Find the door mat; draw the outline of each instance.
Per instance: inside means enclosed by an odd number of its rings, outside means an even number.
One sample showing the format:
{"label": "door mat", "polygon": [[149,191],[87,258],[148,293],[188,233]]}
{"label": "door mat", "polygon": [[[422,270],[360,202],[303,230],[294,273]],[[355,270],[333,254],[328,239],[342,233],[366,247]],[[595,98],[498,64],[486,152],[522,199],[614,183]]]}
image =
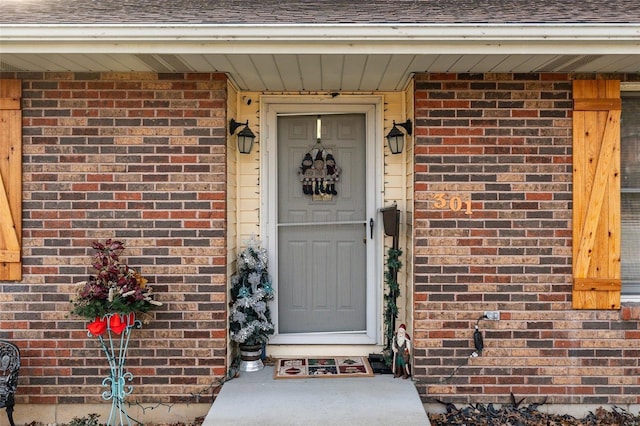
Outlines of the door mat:
{"label": "door mat", "polygon": [[366,357],[355,356],[351,357],[307,357],[287,358],[277,359],[274,368],[274,379],[295,378],[317,378],[360,377],[369,377],[373,376],[373,371]]}

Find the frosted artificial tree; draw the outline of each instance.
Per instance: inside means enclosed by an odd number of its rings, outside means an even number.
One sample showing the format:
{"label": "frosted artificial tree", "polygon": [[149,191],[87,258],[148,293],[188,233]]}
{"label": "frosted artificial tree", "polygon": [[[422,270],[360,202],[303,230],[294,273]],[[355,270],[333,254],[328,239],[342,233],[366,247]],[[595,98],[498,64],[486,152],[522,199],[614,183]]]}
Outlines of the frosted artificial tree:
{"label": "frosted artificial tree", "polygon": [[275,333],[268,302],[274,299],[274,294],[268,271],[268,257],[266,251],[255,238],[252,238],[245,249],[240,252],[237,259],[237,273],[232,276],[230,293],[231,299],[229,324],[231,340],[239,344],[241,353],[240,371],[252,371],[261,369],[263,365],[261,358],[263,347],[268,340],[268,336]]}

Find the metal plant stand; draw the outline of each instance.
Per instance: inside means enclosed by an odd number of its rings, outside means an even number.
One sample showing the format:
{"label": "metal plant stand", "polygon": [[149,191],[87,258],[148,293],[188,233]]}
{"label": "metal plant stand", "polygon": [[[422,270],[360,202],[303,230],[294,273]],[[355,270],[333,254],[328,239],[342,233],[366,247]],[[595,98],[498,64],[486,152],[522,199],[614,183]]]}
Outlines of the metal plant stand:
{"label": "metal plant stand", "polygon": [[[132,329],[142,327],[142,321],[136,320],[134,314],[109,314],[102,318],[106,323],[106,331],[96,336],[107,358],[110,369],[110,375],[103,380],[102,385],[110,388],[102,393],[102,398],[107,401],[111,399],[112,403],[107,426],[127,425],[131,426],[130,418],[127,414],[124,399],[133,392],[133,386],[126,383],[132,381],[133,374],[124,370],[128,345]],[[117,315],[120,321],[113,317]]]}

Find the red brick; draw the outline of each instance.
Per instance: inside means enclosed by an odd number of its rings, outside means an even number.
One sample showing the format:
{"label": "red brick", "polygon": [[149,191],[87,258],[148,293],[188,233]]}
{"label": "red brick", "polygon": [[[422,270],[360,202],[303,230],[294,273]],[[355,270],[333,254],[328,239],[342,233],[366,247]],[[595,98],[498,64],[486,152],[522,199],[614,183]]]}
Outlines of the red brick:
{"label": "red brick", "polygon": [[[179,172],[185,164],[205,165],[200,175],[210,174],[218,188],[226,188],[226,154],[224,146],[211,146],[208,134],[226,135],[225,119],[220,120],[220,128],[211,128],[208,121],[200,133],[207,136],[191,136],[198,123],[178,124],[186,117],[226,117],[225,74],[169,75],[158,76],[151,73],[102,73],[100,79],[80,80],[72,72],[16,75],[24,81],[25,99],[34,99],[31,93],[42,92],[42,98],[60,105],[61,116],[38,117],[42,110],[31,109],[31,102],[25,102],[25,125],[42,131],[24,133],[25,158],[24,181],[29,183],[29,198],[39,201],[24,210],[29,219],[22,232],[25,257],[23,292],[3,292],[1,334],[14,340],[23,350],[20,393],[23,403],[55,404],[69,399],[68,386],[33,386],[32,382],[75,376],[90,384],[74,386],[74,398],[87,402],[100,402],[101,387],[97,385],[108,372],[106,361],[95,339],[87,337],[86,320],[66,316],[76,283],[91,274],[91,241],[112,237],[123,240],[127,248],[122,256],[135,262],[130,266],[143,272],[165,300],[189,292],[198,292],[199,286],[208,287],[204,300],[191,303],[189,308],[200,314],[206,313],[220,328],[195,331],[174,326],[170,331],[176,335],[167,337],[161,318],[132,332],[130,347],[132,352],[149,350],[159,355],[129,357],[127,365],[136,377],[136,394],[140,399],[158,401],[156,388],[144,386],[145,378],[166,374],[166,398],[183,399],[195,384],[225,376],[227,367],[224,346],[227,334],[224,287],[213,293],[210,288],[226,280],[226,255],[219,251],[207,255],[203,247],[225,247],[227,235],[199,237],[198,230],[224,229],[224,223],[216,221],[226,217],[226,191],[207,188],[183,190],[165,189],[170,172],[156,172],[167,165],[177,165]],[[192,350],[199,349],[203,339],[222,340],[207,361],[217,367],[190,370],[189,378],[160,369],[167,359],[151,342],[163,342],[180,353],[175,358],[193,366]],[[127,117],[162,118],[171,128],[171,136],[181,140],[188,136],[200,153],[185,155],[182,150],[169,151],[161,120],[153,123],[159,135],[143,131],[140,118],[126,122]],[[180,270],[173,271],[166,264],[168,248],[182,265],[188,265],[196,254],[208,266],[214,265],[221,272],[200,275],[195,283]],[[54,161],[36,163],[36,145],[60,147],[48,153]],[[185,236],[164,238],[175,230],[173,222],[195,218],[179,228]],[[54,88],[42,91],[30,88],[34,82],[45,82]],[[187,245],[199,238],[207,241],[193,250]],[[169,107],[175,100],[192,99],[178,108]],[[202,208],[202,200],[215,201],[206,212]],[[95,125],[87,125],[86,117],[96,117]],[[134,264],[139,257],[146,259],[143,265]],[[146,181],[149,175],[164,176]],[[141,168],[140,164],[150,167],[151,173]],[[131,201],[138,201],[135,209],[130,207]],[[72,371],[86,371],[82,377]],[[209,300],[222,301],[211,306]],[[64,140],[69,134],[77,138]],[[19,319],[29,314],[30,320]],[[190,203],[197,207],[185,208]]]}

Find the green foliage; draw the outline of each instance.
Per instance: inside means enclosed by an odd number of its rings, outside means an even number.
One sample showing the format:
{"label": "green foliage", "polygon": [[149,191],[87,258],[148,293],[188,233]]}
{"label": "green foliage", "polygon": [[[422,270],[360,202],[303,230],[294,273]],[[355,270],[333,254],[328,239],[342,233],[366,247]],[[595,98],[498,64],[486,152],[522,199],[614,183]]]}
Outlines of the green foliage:
{"label": "green foliage", "polygon": [[[400,294],[399,285],[397,281],[397,273],[403,265],[398,258],[402,255],[402,250],[398,249],[390,248],[387,253],[387,270],[385,273],[385,283],[388,291],[384,296],[384,316],[385,337],[387,344],[387,349],[389,349],[393,338],[394,331],[393,327],[394,321],[397,317],[398,313],[397,300]],[[385,350],[385,363],[390,366],[391,360],[390,350]]]}
{"label": "green foliage", "polygon": [[90,276],[87,281],[79,283],[76,296],[71,302],[73,306],[71,313],[90,320],[114,313],[126,314],[134,312],[147,312],[163,303],[153,300],[153,291],[151,287],[146,285],[148,280],[124,263],[120,262],[119,255],[125,248],[122,242],[109,239],[104,243],[95,241],[92,246],[96,251],[92,265],[97,272],[95,276]]}

